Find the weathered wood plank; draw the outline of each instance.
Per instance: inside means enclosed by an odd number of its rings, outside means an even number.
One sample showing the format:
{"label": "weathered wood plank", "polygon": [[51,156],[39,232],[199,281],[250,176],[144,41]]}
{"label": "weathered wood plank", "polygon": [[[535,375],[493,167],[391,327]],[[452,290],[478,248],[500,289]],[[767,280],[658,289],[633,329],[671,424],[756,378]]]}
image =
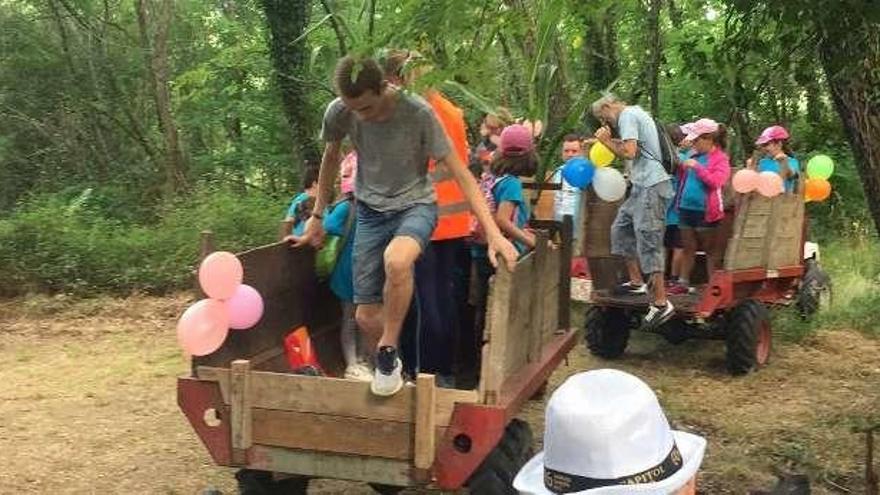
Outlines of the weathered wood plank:
{"label": "weathered wood plank", "polygon": [[416,385],[416,415],[415,419],[414,460],[415,467],[419,469],[429,469],[433,463],[436,449],[435,425],[436,407],[436,388],[434,375],[420,373],[417,378]]}
{"label": "weathered wood plank", "polygon": [[250,363],[246,360],[234,360],[231,365],[230,388],[230,417],[232,452],[232,459],[234,464],[241,465],[246,462],[246,451],[252,444],[252,433],[251,408],[249,403],[250,391]]}
{"label": "weathered wood plank", "polygon": [[[415,407],[415,387],[408,385],[392,397],[380,398],[369,392],[369,383],[325,377],[317,377],[260,371],[250,371],[250,403],[253,407],[361,418],[413,423]],[[476,391],[438,388],[436,392],[435,423],[441,426],[448,426],[456,402],[472,403],[477,402],[479,397]],[[229,404],[230,398],[229,370],[224,368],[199,367],[198,374],[199,379],[218,382],[225,403]]]}
{"label": "weathered wood plank", "polygon": [[[548,244],[549,237],[546,231],[537,231],[536,236],[535,258],[531,272],[533,290],[530,299],[526,303],[530,309],[530,317],[524,332],[521,336],[520,340],[524,341],[526,346],[525,361],[512,363],[508,370],[508,374],[516,371],[527,363],[540,360],[543,341],[543,330],[546,296],[550,285],[559,281],[559,271],[548,272],[548,257],[550,256]],[[553,311],[553,305],[546,311]],[[559,298],[554,297],[554,304]],[[550,295],[557,296],[558,292]]]}
{"label": "weathered wood plank", "polygon": [[254,408],[252,413],[253,421],[253,443],[308,450],[364,455],[395,459],[413,459],[413,424],[392,421],[359,418],[267,409]]}
{"label": "weathered wood plank", "polygon": [[406,486],[411,484],[409,473],[411,466],[407,461],[380,458],[305,451],[262,445],[255,445],[251,448],[249,467],[253,469],[323,478],[380,483],[398,486]]}

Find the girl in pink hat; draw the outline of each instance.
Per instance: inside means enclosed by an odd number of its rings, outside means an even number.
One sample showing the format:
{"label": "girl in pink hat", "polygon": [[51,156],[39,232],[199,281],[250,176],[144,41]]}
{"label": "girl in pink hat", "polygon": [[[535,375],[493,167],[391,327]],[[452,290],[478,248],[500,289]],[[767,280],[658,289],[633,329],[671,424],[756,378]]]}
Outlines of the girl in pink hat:
{"label": "girl in pink hat", "polygon": [[777,173],[784,179],[785,191],[790,192],[794,191],[797,178],[800,172],[800,163],[793,155],[788,145],[789,133],[783,126],[775,125],[764,129],[756,141],[755,155],[747,161],[746,167],[759,172],[770,171]]}
{"label": "girl in pink hat", "polygon": [[684,250],[681,263],[679,282],[668,289],[671,294],[685,294],[690,292],[690,276],[694,263],[697,248],[702,247],[708,254],[708,273],[713,273],[717,261],[715,230],[724,216],[722,189],[730,176],[730,167],[729,158],[725,151],[726,145],[726,127],[712,120],[705,118],[681,127],[686,134],[685,141],[691,144],[693,152],[690,159],[683,161],[678,171],[678,190],[674,200],[679,217],[679,229]]}

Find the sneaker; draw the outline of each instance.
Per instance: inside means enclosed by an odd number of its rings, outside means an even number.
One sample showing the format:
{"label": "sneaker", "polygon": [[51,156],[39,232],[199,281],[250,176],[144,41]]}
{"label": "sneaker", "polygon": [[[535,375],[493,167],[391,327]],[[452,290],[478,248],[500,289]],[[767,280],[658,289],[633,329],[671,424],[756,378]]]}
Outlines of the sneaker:
{"label": "sneaker", "polygon": [[621,295],[642,295],[647,294],[647,284],[642,284],[636,285],[628,281],[616,287],[614,293]]}
{"label": "sneaker", "polygon": [[689,287],[677,282],[667,287],[667,293],[673,295],[684,295],[690,293],[690,287]]}
{"label": "sneaker", "polygon": [[660,307],[652,303],[648,312],[644,319],[645,325],[651,328],[656,328],[658,327],[670,319],[674,313],[674,307],[672,303],[667,300],[665,307]]}
{"label": "sneaker", "polygon": [[344,374],[344,378],[349,379],[366,382],[372,382],[373,374],[367,366],[358,362],[347,366]]}
{"label": "sneaker", "polygon": [[371,385],[371,390],[373,394],[380,396],[391,396],[397,393],[403,387],[402,368],[402,363],[398,356],[397,349],[391,346],[381,346],[376,356],[376,364],[374,376]]}

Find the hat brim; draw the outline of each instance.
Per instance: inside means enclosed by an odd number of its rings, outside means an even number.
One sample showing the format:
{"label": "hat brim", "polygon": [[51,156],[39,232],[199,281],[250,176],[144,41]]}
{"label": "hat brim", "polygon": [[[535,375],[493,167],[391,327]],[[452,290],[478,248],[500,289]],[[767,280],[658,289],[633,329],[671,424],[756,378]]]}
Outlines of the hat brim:
{"label": "hat brim", "polygon": [[763,136],[758,138],[755,142],[756,145],[763,145],[774,140],[774,139],[768,136]]}
{"label": "hat brim", "polygon": [[[703,437],[680,431],[673,431],[675,442],[682,454],[684,462],[680,470],[670,477],[659,482],[639,485],[622,485],[605,487],[576,492],[569,495],[623,495],[627,494],[654,495],[667,495],[673,491],[682,488],[697,473],[705,453],[706,441]],[[527,462],[517,475],[512,486],[520,493],[527,495],[556,495],[544,486],[544,452],[542,451]]]}

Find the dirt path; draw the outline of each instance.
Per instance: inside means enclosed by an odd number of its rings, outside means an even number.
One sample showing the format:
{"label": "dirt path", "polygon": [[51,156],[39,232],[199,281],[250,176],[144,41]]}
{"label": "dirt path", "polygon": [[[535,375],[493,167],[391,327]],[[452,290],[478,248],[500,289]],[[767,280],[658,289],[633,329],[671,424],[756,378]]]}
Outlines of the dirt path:
{"label": "dirt path", "polygon": [[[70,301],[46,298],[0,302],[0,493],[115,493],[192,494],[209,485],[234,494],[231,471],[213,465],[176,407],[173,380],[187,368],[174,339],[173,320],[188,303],[184,298],[131,298],[124,300]],[[866,417],[880,415],[880,342],[849,332],[820,333],[799,345],[778,345],[770,368],[741,379],[728,378],[723,371],[723,346],[716,342],[689,342],[675,348],[650,335],[636,336],[625,359],[612,363],[592,358],[579,346],[552,379],[554,386],[573,372],[611,365],[637,374],[655,388],[674,425],[702,433],[709,438],[709,450],[699,482],[703,493],[745,493],[748,489],[771,485],[774,469],[794,468],[815,476],[814,493],[839,493],[834,485],[862,494],[863,442],[849,428]],[[316,485],[314,493],[372,494],[366,487],[342,482],[323,482]],[[539,439],[543,421],[543,404],[533,403],[522,413],[531,421]]]}

